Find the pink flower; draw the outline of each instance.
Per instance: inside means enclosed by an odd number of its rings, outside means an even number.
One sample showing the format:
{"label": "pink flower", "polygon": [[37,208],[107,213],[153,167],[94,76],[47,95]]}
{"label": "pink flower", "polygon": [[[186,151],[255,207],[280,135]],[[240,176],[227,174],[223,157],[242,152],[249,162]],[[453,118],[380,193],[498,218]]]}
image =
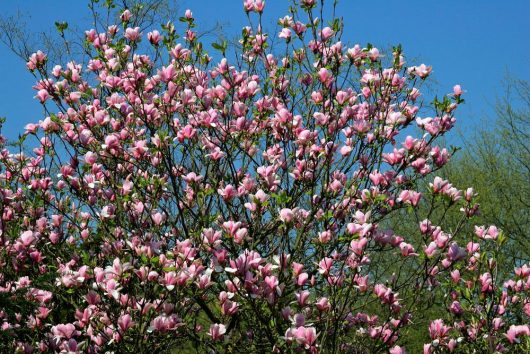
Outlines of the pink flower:
{"label": "pink flower", "polygon": [[126,331],[130,328],[134,326],[134,321],[133,323],[131,316],[128,314],[127,314],[120,316],[120,318],[118,320],[118,325],[121,330],[121,331],[125,332]]}
{"label": "pink flower", "polygon": [[313,327],[302,327],[302,326],[293,331],[294,337],[298,344],[302,345],[305,349],[310,349],[313,345],[314,347],[317,337],[316,329]]}
{"label": "pink flower", "polygon": [[29,230],[24,232],[21,234],[20,239],[23,245],[26,247],[30,246],[35,240],[35,237],[33,232]]}
{"label": "pink flower", "polygon": [[262,13],[264,9],[265,5],[265,1],[261,0],[255,0],[254,5],[254,11],[256,11],[258,13]]}
{"label": "pink flower", "polygon": [[513,344],[514,343],[520,343],[520,341],[518,337],[523,335],[526,336],[530,336],[530,326],[528,325],[511,325],[509,329],[505,335],[509,342]]}
{"label": "pink flower", "polygon": [[163,214],[159,212],[152,214],[152,219],[155,225],[159,226],[164,222],[166,218],[165,214]]}
{"label": "pink flower", "polygon": [[417,76],[423,79],[424,79],[431,73],[432,69],[432,67],[422,64],[418,66],[413,66],[409,68],[408,67],[408,72],[410,75]]}
{"label": "pink flower", "polygon": [[366,87],[363,87],[361,91],[363,96],[366,98],[369,98],[370,97],[372,93],[369,87],[365,86]]}
{"label": "pink flower", "polygon": [[390,354],[406,354],[406,352],[405,348],[398,346],[393,346],[389,351]]}
{"label": "pink flower", "polygon": [[215,161],[219,160],[220,159],[226,155],[219,147],[215,147],[213,151],[209,154],[205,155],[211,158]]}
{"label": "pink flower", "polygon": [[39,127],[39,125],[38,124],[30,123],[25,126],[25,134],[32,134],[36,133],[36,132]]}
{"label": "pink flower", "polygon": [[403,256],[405,257],[412,256],[418,256],[418,253],[416,253],[413,246],[407,243],[403,242],[402,241],[399,245],[399,247]]}
{"label": "pink flower", "polygon": [[487,228],[484,226],[475,226],[475,233],[479,238],[483,239],[488,240],[488,239],[495,240],[498,238],[499,232],[496,226],[492,225]]}
{"label": "pink flower", "polygon": [[400,193],[398,200],[406,204],[410,204],[414,206],[417,206],[421,198],[421,193],[415,191],[409,190],[405,190]]}
{"label": "pink flower", "polygon": [[17,287],[21,289],[23,288],[27,288],[30,284],[31,286],[31,281],[28,276],[26,276],[19,278],[19,279],[16,283]]}
{"label": "pink flower", "polygon": [[442,319],[436,319],[430,323],[429,330],[429,332],[431,339],[442,339],[446,337],[448,333],[451,328],[445,325]]}
{"label": "pink flower", "polygon": [[159,41],[161,40],[161,36],[159,32],[156,30],[153,31],[148,33],[147,36],[148,39],[150,43],[154,45],[158,45]]}
{"label": "pink flower", "polygon": [[368,53],[368,57],[373,61],[375,61],[379,58],[380,54],[379,50],[378,49],[374,47],[375,48],[370,49]]}
{"label": "pink flower", "polygon": [[472,200],[476,195],[473,188],[470,187],[469,189],[468,187],[464,193],[464,197],[467,202],[471,202]]}
{"label": "pink flower", "polygon": [[302,286],[308,281],[309,277],[309,275],[307,273],[303,272],[304,273],[300,273],[296,278],[296,283],[298,286]]}
{"label": "pink flower", "polygon": [[458,269],[454,269],[456,270],[451,271],[450,276],[451,274],[451,280],[452,280],[454,284],[458,284],[461,278],[461,277],[460,273]]}
{"label": "pink flower", "polygon": [[115,207],[112,205],[106,205],[101,209],[100,216],[103,219],[109,219],[114,217],[114,215]]}
{"label": "pink flower", "polygon": [[212,324],[210,327],[208,334],[209,335],[213,338],[211,339],[215,341],[221,340],[226,332],[226,328],[224,324]]}
{"label": "pink flower", "polygon": [[275,290],[278,287],[279,283],[278,278],[275,276],[266,276],[264,280],[267,285],[271,290]]}
{"label": "pink flower", "polygon": [[300,22],[296,22],[292,27],[293,27],[293,29],[297,35],[301,35],[307,30],[307,26],[304,24]]}
{"label": "pink flower", "polygon": [[329,27],[324,27],[320,33],[321,37],[321,38],[324,42],[325,41],[334,35],[334,31]]}
{"label": "pink flower", "polygon": [[46,89],[42,89],[38,91],[36,98],[38,98],[41,103],[44,103],[50,96],[47,90]]}
{"label": "pink flower", "polygon": [[428,246],[424,246],[424,251],[426,256],[430,258],[434,256],[438,249],[438,248],[435,242],[431,242]]}
{"label": "pink flower", "polygon": [[434,193],[439,193],[444,191],[448,185],[449,183],[448,181],[444,180],[440,177],[437,176],[433,179],[435,180],[431,183],[429,183],[429,185],[432,189]]}
{"label": "pink flower", "polygon": [[47,57],[43,52],[39,50],[31,55],[26,65],[28,69],[32,71],[39,67],[41,67],[45,62],[47,58]]}
{"label": "pink flower", "polygon": [[51,329],[55,337],[63,339],[69,339],[76,335],[78,333],[77,332],[74,325],[70,323],[66,323],[68,324],[59,324],[55,326]]}
{"label": "pink flower", "polygon": [[325,68],[321,68],[318,73],[319,80],[323,83],[327,85],[331,83],[333,79],[333,76],[329,70]]}
{"label": "pink flower", "polygon": [[455,85],[453,88],[453,93],[455,97],[458,97],[462,95],[463,91],[460,85]]}
{"label": "pink flower", "polygon": [[318,240],[319,242],[324,244],[329,242],[330,241],[332,237],[332,233],[329,231],[322,231],[324,232],[319,232],[318,236]]}
{"label": "pink flower", "polygon": [[109,150],[112,149],[116,149],[120,147],[119,141],[119,137],[113,134],[106,136],[104,142],[106,143],[101,147],[103,147]]}
{"label": "pink flower", "polygon": [[226,201],[228,201],[234,198],[238,195],[237,189],[236,189],[230,184],[229,183],[226,187],[218,189],[218,194]]}
{"label": "pink flower", "polygon": [[290,40],[292,34],[290,29],[288,28],[283,28],[279,34],[278,37],[281,38],[288,40]]}
{"label": "pink flower", "polygon": [[319,263],[319,273],[324,275],[324,276],[329,274],[333,265],[333,259],[328,257],[324,257]]}
{"label": "pink flower", "polygon": [[280,210],[280,220],[285,223],[291,223],[294,219],[294,213],[292,209],[284,208]]}
{"label": "pink flower", "polygon": [[306,290],[305,290],[295,294],[298,304],[302,307],[306,306],[309,298],[310,292]]}
{"label": "pink flower", "polygon": [[489,293],[493,291],[493,282],[492,277],[490,273],[483,273],[479,278],[481,285],[481,292],[485,293]]}
{"label": "pink flower", "polygon": [[164,276],[164,281],[163,279],[164,284],[168,290],[172,291],[175,287],[175,284],[177,284],[178,278],[177,280],[176,273],[173,271],[169,271],[171,272],[167,272]]}
{"label": "pink flower", "polygon": [[[363,237],[357,240],[352,240],[350,244],[350,250],[354,253],[352,254],[358,255],[358,256],[362,254],[368,242],[367,238]],[[356,232],[351,232],[350,230],[351,235],[352,234],[358,233]],[[350,225],[355,225],[356,224],[352,224]]]}
{"label": "pink flower", "polygon": [[447,257],[451,262],[455,262],[464,259],[466,256],[466,251],[458,246],[454,241],[449,247],[448,251],[447,252]]}
{"label": "pink flower", "polygon": [[126,9],[125,12],[124,10],[120,16],[121,21],[126,22],[132,17],[132,12],[131,14],[130,10]]}
{"label": "pink flower", "polygon": [[325,297],[321,297],[315,304],[315,305],[319,311],[323,312],[328,311],[331,307],[327,298]]}
{"label": "pink flower", "polygon": [[259,189],[253,197],[254,200],[259,202],[261,204],[265,203],[269,198],[269,194],[268,196],[262,189]]}
{"label": "pink flower", "polygon": [[463,312],[463,310],[461,304],[457,301],[453,301],[450,306],[449,309],[451,312],[457,315],[461,315]]}
{"label": "pink flower", "polygon": [[140,33],[140,28],[138,27],[134,27],[136,28],[127,28],[125,31],[124,37],[131,41],[132,42],[138,41],[141,38]]}
{"label": "pink flower", "polygon": [[243,5],[246,12],[248,12],[253,11],[254,7],[254,0],[244,0],[244,4]]}

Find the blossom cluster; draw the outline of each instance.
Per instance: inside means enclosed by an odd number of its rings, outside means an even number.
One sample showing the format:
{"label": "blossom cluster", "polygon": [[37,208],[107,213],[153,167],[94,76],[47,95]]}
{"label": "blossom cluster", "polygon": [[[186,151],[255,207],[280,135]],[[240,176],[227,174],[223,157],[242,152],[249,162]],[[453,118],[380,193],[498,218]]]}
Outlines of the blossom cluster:
{"label": "blossom cluster", "polygon": [[[434,174],[450,160],[452,152],[437,144],[453,127],[463,91],[459,85],[431,108],[425,108],[421,87],[433,69],[427,65],[408,66],[399,46],[386,56],[373,46],[348,46],[340,41],[341,27],[336,20],[328,27],[316,16],[318,4],[313,0],[301,0],[300,11],[279,19],[280,33],[268,36],[259,25],[244,27],[236,58],[214,61],[198,38],[192,11],[185,11],[181,43],[172,23],[146,33],[130,25],[131,11],[123,11],[120,24],[99,32],[92,28],[84,34],[92,58],[84,65],[75,62],[49,67],[45,53],[31,55],[26,67],[37,76],[36,97],[48,114],[38,123],[26,125],[25,146],[34,138],[32,151],[15,152],[2,145],[0,156],[0,349],[22,352],[98,353],[135,350],[168,351],[177,348],[199,348],[213,353],[243,347],[250,352],[375,352],[406,353],[402,338],[414,321],[424,321],[425,353],[471,349],[504,352],[529,349],[530,266],[516,267],[512,279],[498,279],[496,255],[506,238],[495,226],[477,226],[474,234],[465,234],[462,225],[471,221],[479,209],[473,189],[462,190]],[[414,221],[415,232],[402,236],[387,226],[388,217],[403,212]],[[449,231],[435,211],[460,208],[462,223]],[[430,297],[447,310],[445,318],[424,318],[421,308]],[[265,0],[245,0],[244,12],[262,19]],[[420,181],[431,181],[428,188],[420,189]]]}

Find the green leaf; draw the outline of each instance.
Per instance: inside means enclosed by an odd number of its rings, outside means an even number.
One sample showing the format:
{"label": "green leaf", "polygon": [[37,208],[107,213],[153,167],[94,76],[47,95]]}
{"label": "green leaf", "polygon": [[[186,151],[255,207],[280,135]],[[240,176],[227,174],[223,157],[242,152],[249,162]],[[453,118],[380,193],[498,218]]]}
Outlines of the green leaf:
{"label": "green leaf", "polygon": [[68,27],[68,23],[66,22],[55,22],[55,26],[58,32],[62,35],[64,32]]}
{"label": "green leaf", "polygon": [[222,48],[223,47],[219,44],[214,42],[214,43],[211,44],[214,49],[221,50]]}
{"label": "green leaf", "polygon": [[290,201],[291,199],[286,193],[285,191],[280,191],[282,192],[270,194],[275,199],[276,203],[280,205],[284,205]]}
{"label": "green leaf", "polygon": [[212,47],[215,49],[220,51],[223,55],[224,56],[226,52],[228,46],[228,42],[225,40],[220,43],[215,43],[217,42],[212,43]]}
{"label": "green leaf", "polygon": [[340,20],[339,18],[335,18],[332,24],[332,29],[336,32],[338,32],[340,29]]}

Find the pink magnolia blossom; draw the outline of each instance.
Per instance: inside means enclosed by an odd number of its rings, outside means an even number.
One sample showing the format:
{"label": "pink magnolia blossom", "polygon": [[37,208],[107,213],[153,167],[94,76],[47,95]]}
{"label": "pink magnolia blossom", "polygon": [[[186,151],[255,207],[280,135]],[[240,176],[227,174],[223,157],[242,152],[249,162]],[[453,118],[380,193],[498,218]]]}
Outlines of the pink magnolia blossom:
{"label": "pink magnolia blossom", "polygon": [[208,334],[211,336],[214,341],[216,341],[221,340],[226,332],[226,328],[225,325],[221,324],[212,324],[210,327]]}

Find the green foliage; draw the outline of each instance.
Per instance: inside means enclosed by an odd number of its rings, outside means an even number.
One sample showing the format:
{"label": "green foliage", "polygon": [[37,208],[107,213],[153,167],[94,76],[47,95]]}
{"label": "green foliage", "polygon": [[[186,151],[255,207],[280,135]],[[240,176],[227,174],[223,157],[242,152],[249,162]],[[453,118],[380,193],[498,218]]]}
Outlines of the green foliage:
{"label": "green foliage", "polygon": [[507,238],[507,246],[504,251],[506,271],[521,263],[530,259],[530,240],[528,236],[530,225],[529,199],[530,195],[530,126],[530,87],[528,82],[509,78],[506,83],[506,95],[498,100],[495,107],[496,117],[495,123],[477,131],[474,135],[465,138],[466,145],[461,154],[448,165],[444,172],[453,183],[460,187],[473,186],[479,198],[481,212],[474,223],[481,225],[495,224],[504,231]]}

